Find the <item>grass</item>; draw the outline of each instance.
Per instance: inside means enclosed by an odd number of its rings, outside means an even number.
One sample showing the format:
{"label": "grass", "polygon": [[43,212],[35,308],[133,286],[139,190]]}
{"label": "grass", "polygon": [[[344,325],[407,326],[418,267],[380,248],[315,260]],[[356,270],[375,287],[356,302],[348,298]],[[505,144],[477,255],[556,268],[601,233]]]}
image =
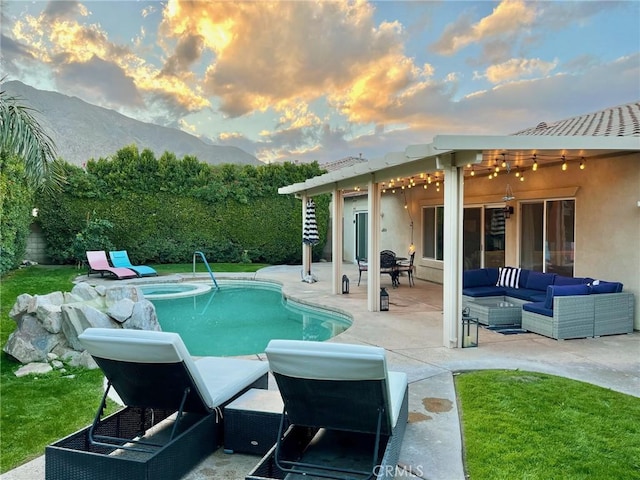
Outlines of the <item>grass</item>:
{"label": "grass", "polygon": [[[44,375],[17,378],[13,373],[21,366],[2,351],[0,355],[0,430],[1,436],[0,469],[2,473],[43,454],[46,445],[91,423],[102,395],[102,375],[99,370],[91,371],[66,366],[66,372],[57,371]],[[9,317],[9,313],[18,295],[23,293],[36,294],[45,294],[57,291],[70,292],[75,277],[86,272],[69,266],[34,266],[13,271],[2,277],[0,291],[0,344],[4,346],[17,324]],[[215,264],[210,266],[214,271],[235,272],[253,272],[264,266],[257,264]],[[193,264],[154,265],[160,275],[164,274],[193,272]],[[205,266],[201,263],[196,263],[196,272],[206,272]]]}
{"label": "grass", "polygon": [[508,479],[615,479],[619,480],[640,478],[640,399],[593,385],[545,374],[517,371],[479,371],[456,374],[455,381],[462,418],[466,469],[471,479],[495,480]]}

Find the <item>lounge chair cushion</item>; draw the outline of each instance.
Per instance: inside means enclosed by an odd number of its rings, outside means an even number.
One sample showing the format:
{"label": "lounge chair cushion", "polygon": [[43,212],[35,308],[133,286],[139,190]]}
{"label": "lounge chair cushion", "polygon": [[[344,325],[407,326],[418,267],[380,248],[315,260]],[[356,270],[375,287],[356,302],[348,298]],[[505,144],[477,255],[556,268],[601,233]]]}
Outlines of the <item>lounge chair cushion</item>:
{"label": "lounge chair cushion", "polygon": [[479,297],[502,296],[505,294],[505,287],[489,286],[478,286],[480,287],[463,288],[462,294],[471,297]]}
{"label": "lounge chair cushion", "polygon": [[122,362],[163,364],[184,363],[205,404],[210,408],[215,408],[231,398],[241,390],[268,372],[268,364],[264,362],[215,357],[204,357],[194,362],[178,333],[141,330],[98,328],[88,328],[78,338],[92,356]]}
{"label": "lounge chair cushion", "polygon": [[398,418],[407,386],[407,377],[405,373],[399,372],[387,372],[385,349],[378,347],[336,343],[287,340],[271,340],[265,350],[272,371],[289,377],[317,380],[331,380],[335,381],[348,380],[356,381],[363,380],[385,380],[390,407],[389,415],[390,425],[394,427]]}

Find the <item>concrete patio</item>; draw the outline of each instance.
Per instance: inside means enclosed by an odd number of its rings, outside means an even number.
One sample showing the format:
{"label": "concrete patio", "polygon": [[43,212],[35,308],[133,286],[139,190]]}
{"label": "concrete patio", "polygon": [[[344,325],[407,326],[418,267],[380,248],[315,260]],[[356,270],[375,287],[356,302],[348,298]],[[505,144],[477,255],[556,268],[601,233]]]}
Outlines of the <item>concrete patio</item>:
{"label": "concrete patio", "polygon": [[[389,275],[381,276],[381,285],[386,286],[390,296],[390,311],[370,313],[366,308],[366,272],[361,285],[357,286],[358,270],[356,265],[345,264],[343,269],[350,279],[350,293],[346,295],[331,295],[331,263],[318,263],[312,265],[312,272],[319,280],[312,284],[301,282],[301,266],[277,266],[265,268],[254,274],[217,274],[217,278],[247,278],[280,282],[285,295],[299,302],[322,306],[349,313],[354,319],[353,326],[332,341],[382,346],[388,351],[389,369],[407,372],[409,379],[409,420],[399,461],[403,477],[442,480],[465,480],[462,439],[453,378],[457,371],[480,369],[517,369],[547,373],[594,384],[640,398],[640,333],[595,338],[558,341],[533,334],[504,335],[481,328],[478,348],[448,349],[442,346],[442,286],[416,279],[414,288],[409,288],[406,276],[401,279],[401,286],[393,290]],[[226,454],[220,448],[189,473],[183,480],[225,479],[240,480],[259,462],[259,457],[239,454]],[[44,480],[44,455],[2,476],[2,480]],[[191,275],[172,276],[154,280],[194,279]],[[115,283],[91,276],[90,283]],[[205,280],[209,277],[198,275],[198,279]],[[270,388],[275,388],[275,382],[270,382]]]}

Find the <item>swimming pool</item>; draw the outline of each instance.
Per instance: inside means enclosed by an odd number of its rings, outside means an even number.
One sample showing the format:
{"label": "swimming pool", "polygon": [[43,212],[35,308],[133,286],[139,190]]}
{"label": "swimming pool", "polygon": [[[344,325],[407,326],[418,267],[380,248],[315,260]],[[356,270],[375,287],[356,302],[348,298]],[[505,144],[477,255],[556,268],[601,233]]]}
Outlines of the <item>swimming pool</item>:
{"label": "swimming pool", "polygon": [[300,304],[284,298],[279,285],[267,282],[247,281],[220,281],[220,289],[189,297],[183,296],[169,299],[149,298],[155,306],[158,320],[163,330],[176,332],[180,334],[191,354],[197,356],[213,355],[220,356],[236,356],[263,352],[269,341],[273,338],[324,341],[346,330],[351,324],[351,320],[345,315]]}

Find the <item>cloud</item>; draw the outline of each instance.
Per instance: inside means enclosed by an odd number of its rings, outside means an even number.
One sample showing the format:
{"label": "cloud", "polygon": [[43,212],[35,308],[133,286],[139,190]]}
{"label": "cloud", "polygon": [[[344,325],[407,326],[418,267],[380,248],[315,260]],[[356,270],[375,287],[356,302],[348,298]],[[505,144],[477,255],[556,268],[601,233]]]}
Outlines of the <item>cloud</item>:
{"label": "cloud", "polygon": [[[402,53],[402,27],[396,22],[377,25],[373,21],[374,6],[364,2],[187,2],[171,0],[165,10],[160,30],[165,36],[177,38],[178,44],[188,35],[201,34],[205,46],[215,58],[207,69],[203,85],[205,93],[220,98],[220,110],[230,118],[269,110],[284,111],[295,105],[307,104],[331,92],[341,92],[333,99],[352,121],[372,121],[371,112],[377,108],[374,99],[355,94],[362,87],[376,88],[381,97],[386,97],[379,107],[393,101],[393,90],[412,81],[416,74],[410,60]],[[178,57],[178,52],[173,52],[171,59]]]}
{"label": "cloud", "polygon": [[485,76],[491,83],[496,84],[535,75],[547,76],[557,65],[558,61],[546,62],[539,59],[529,59],[515,58],[501,64],[493,65],[487,68]]}
{"label": "cloud", "polygon": [[204,47],[204,38],[200,35],[186,35],[181,38],[175,51],[166,62],[161,72],[161,75],[176,75],[183,74],[189,70],[189,67],[200,58]]}
{"label": "cloud", "polygon": [[474,23],[469,15],[462,16],[454,23],[446,27],[443,34],[439,40],[431,46],[431,50],[441,55],[449,56],[472,44],[493,41],[507,42],[511,38],[520,35],[523,29],[528,29],[534,22],[536,18],[535,7],[520,0],[505,0],[496,7],[491,14]]}
{"label": "cloud", "polygon": [[94,55],[90,60],[83,62],[74,62],[61,65],[59,69],[58,82],[65,90],[74,91],[74,94],[86,98],[92,98],[97,103],[107,106],[116,107],[122,105],[127,105],[139,107],[143,105],[141,96],[135,85],[134,79],[126,75],[124,71],[112,62],[107,62]]}

